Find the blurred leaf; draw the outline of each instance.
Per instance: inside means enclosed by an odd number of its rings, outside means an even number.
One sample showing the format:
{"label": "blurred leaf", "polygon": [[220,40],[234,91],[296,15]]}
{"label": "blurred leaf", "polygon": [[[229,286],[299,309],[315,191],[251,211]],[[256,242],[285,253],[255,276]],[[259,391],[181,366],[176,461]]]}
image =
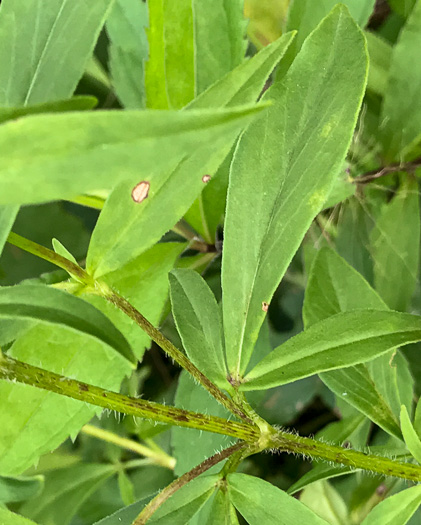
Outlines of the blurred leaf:
{"label": "blurred leaf", "polygon": [[149,12],[149,27],[147,31],[149,44],[149,59],[146,63],[145,74],[147,107],[155,109],[180,109],[193,99],[195,95],[195,61],[193,9],[192,0],[179,0],[175,3],[171,0],[153,0],[148,2]]}
{"label": "blurred leaf", "polygon": [[148,11],[147,4],[138,0],[116,0],[106,22],[107,33],[110,39],[109,56],[109,63],[114,89],[119,99],[126,108],[137,109],[145,107],[144,62],[148,56],[148,47],[145,29],[148,24]]}
{"label": "blurred leaf", "polygon": [[80,111],[92,109],[96,106],[97,102],[96,98],[92,96],[77,96],[66,100],[60,100],[52,102],[48,102],[21,107],[0,107],[0,124],[9,120],[14,120],[24,116],[48,113],[61,113],[73,111]]}
{"label": "blurred leaf", "polygon": [[388,162],[402,162],[411,156],[411,149],[419,142],[421,135],[421,106],[414,103],[421,88],[421,69],[413,66],[418,62],[418,54],[421,47],[421,2],[417,1],[405,24],[393,49],[387,87],[384,96],[381,117],[384,152]]}
{"label": "blurred leaf", "polygon": [[[193,429],[188,429],[180,427],[173,427],[171,431],[173,454],[176,459],[175,475],[180,476],[214,454],[218,450],[228,447],[234,440],[226,436],[211,433]],[[183,371],[180,376],[175,402],[177,406],[181,408],[225,418],[229,417],[227,410],[214,400],[203,387],[195,382],[187,372]],[[218,472],[221,467],[221,463],[216,468]],[[188,448],[188,454],[185,453]]]}
{"label": "blurred leaf", "polygon": [[401,408],[400,421],[403,435],[405,443],[408,449],[419,464],[421,464],[421,441],[415,430],[410,418],[406,407],[403,404]]}
{"label": "blurred leaf", "polygon": [[381,213],[376,222],[370,236],[374,266],[374,278],[375,288],[390,308],[394,310],[406,311],[414,291],[417,280],[419,263],[420,239],[420,217],[418,189],[418,184],[415,178],[406,175],[404,180],[396,195],[390,203],[382,209]]}
{"label": "blurred leaf", "polygon": [[38,496],[42,490],[44,485],[44,477],[40,475],[29,477],[0,477],[0,502],[2,503],[21,502]]}
{"label": "blurred leaf", "polygon": [[248,107],[238,109],[192,112],[106,111],[29,116],[0,126],[0,153],[4,161],[0,170],[1,203],[31,203],[62,198],[73,198],[79,193],[113,188],[119,181],[130,179],[130,190],[139,182],[139,172],[152,173],[148,178],[152,185],[150,198],[158,190],[152,176],[168,166],[173,166],[185,155],[195,150],[204,141],[212,141],[215,146],[232,139],[263,107]]}
{"label": "blurred leaf", "polygon": [[260,525],[264,524],[295,525],[298,523],[304,523],[310,525],[326,525],[327,523],[324,519],[320,518],[301,503],[278,488],[261,479],[243,474],[229,474],[227,478],[228,484],[228,491],[231,501],[250,525]]}
{"label": "blurred leaf", "polygon": [[348,513],[346,504],[335,488],[326,481],[319,481],[309,486],[307,486],[300,495],[300,501],[315,513],[331,525],[342,525],[347,522]]}
{"label": "blurred leaf", "polygon": [[211,3],[207,0],[193,0],[192,5],[194,20],[194,32],[196,75],[196,94],[200,94],[213,84],[240,64],[244,58],[247,45],[245,38],[246,23],[243,17],[243,8],[244,0],[215,0]]}
{"label": "blurred leaf", "polygon": [[[119,268],[115,271],[102,276],[101,280],[117,291],[145,316],[153,324],[158,326],[163,309],[168,297],[168,272],[172,270],[176,260],[186,247],[186,243],[158,243],[148,250]],[[151,345],[151,338],[125,314],[100,296],[87,294],[83,297],[106,315],[110,320],[126,337],[138,360],[142,359],[145,349]]]}
{"label": "blurred leaf", "polygon": [[[312,221],[322,207],[340,168],[349,145],[365,85],[366,71],[366,60],[363,36],[344,8],[338,6],[309,38],[284,81],[275,83],[265,95],[265,99],[271,99],[276,102],[257,123],[250,126],[240,139],[231,169],[224,235],[222,282],[223,292],[223,313],[228,369],[236,378],[245,370],[266,313],[266,307]],[[349,67],[354,71],[354,81],[350,92]],[[254,154],[256,142],[261,144],[259,155]]]}
{"label": "blurred leaf", "polygon": [[394,11],[400,15],[404,17],[407,17],[410,13],[414,6],[416,2],[416,0],[388,0],[388,2]]}
{"label": "blurred leaf", "polygon": [[124,470],[120,470],[118,473],[118,481],[121,497],[125,505],[130,505],[134,503],[134,487],[132,482]]}
{"label": "blurred leaf", "polygon": [[[94,415],[100,413],[101,409],[57,394],[25,385],[0,381],[0,401],[2,416],[2,424],[0,428],[0,472],[4,475],[15,475],[19,474],[35,463],[41,455],[53,450],[70,435],[74,436]],[[119,389],[122,379],[130,370],[128,363],[109,347],[92,338],[89,342],[89,350],[86,349],[87,337],[57,326],[35,325],[16,341],[9,352],[12,357],[36,366],[40,366],[48,370],[114,391]]]}
{"label": "blurred leaf", "polygon": [[385,92],[389,73],[390,64],[392,53],[392,46],[385,40],[372,31],[366,31],[365,35],[367,42],[370,61],[369,66],[369,71],[367,89],[372,91],[381,96],[383,96]]}
{"label": "blurred leaf", "polygon": [[0,506],[0,518],[2,525],[38,525],[34,523],[34,522],[20,516],[12,512],[7,509]]}
{"label": "blurred leaf", "polygon": [[97,0],[89,2],[67,2],[67,0],[49,0],[26,2],[17,2],[13,0],[3,0],[0,13],[0,39],[2,43],[0,54],[0,105],[9,107],[43,103],[66,98],[72,95],[88,61],[111,4],[111,0]]}
{"label": "blurred leaf", "polygon": [[65,525],[69,524],[86,498],[96,490],[103,483],[117,471],[115,465],[97,464],[91,464],[87,463],[62,469],[55,470],[46,475],[45,486],[43,493],[36,500],[28,501],[20,508],[20,512],[25,516],[45,524],[54,523]]}
{"label": "blurred leaf", "polygon": [[377,505],[362,522],[362,525],[405,525],[417,509],[421,502],[421,485],[418,485],[402,491],[388,498]]}
{"label": "blurred leaf", "polygon": [[220,386],[227,387],[227,372],[225,366],[225,360],[222,322],[220,309],[213,294],[206,283],[200,275],[192,270],[184,270],[178,269],[171,272],[169,276],[170,284],[170,292],[173,315],[186,353],[189,358],[211,381]]}
{"label": "blurred leaf", "polygon": [[0,255],[2,252],[8,236],[15,221],[19,208],[20,207],[11,205],[5,206],[1,205],[0,208]]}
{"label": "blurred leaf", "polygon": [[368,361],[397,347],[421,340],[421,317],[389,311],[371,310],[354,310],[334,315],[321,321],[285,342],[260,362],[246,377],[240,388],[244,390],[262,389],[288,383],[307,376],[329,370],[342,368]]}

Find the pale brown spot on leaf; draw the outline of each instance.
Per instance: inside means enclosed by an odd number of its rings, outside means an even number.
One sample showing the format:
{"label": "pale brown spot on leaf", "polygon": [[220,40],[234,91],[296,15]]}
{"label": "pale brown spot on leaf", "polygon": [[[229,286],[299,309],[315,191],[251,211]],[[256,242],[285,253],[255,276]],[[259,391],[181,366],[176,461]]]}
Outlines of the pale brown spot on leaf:
{"label": "pale brown spot on leaf", "polygon": [[149,193],[150,183],[146,181],[141,181],[143,182],[138,183],[133,189],[131,194],[133,201],[137,203],[141,203],[143,201],[147,198]]}
{"label": "pale brown spot on leaf", "polygon": [[269,308],[269,303],[265,302],[262,302],[262,310],[265,312],[267,312]]}
{"label": "pale brown spot on leaf", "polygon": [[207,183],[211,180],[211,176],[209,175],[204,175],[202,178],[202,182]]}

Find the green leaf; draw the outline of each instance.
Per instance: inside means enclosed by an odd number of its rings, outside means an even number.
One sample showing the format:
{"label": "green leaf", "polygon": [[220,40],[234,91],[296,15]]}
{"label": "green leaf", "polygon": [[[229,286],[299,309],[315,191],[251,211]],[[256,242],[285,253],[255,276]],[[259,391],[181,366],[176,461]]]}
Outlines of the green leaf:
{"label": "green leaf", "polygon": [[110,39],[109,54],[109,64],[114,88],[117,96],[126,108],[135,109],[144,107],[145,103],[144,68],[144,62],[148,56],[148,47],[145,29],[148,23],[148,9],[146,3],[135,0],[116,0],[106,23],[107,33]]}
{"label": "green leaf", "polygon": [[[370,235],[372,256],[374,261],[374,278],[375,288],[390,308],[395,310],[406,311],[417,282],[418,276],[420,241],[420,216],[418,190],[418,184],[415,178],[406,174],[402,184],[393,200],[383,208]],[[399,281],[399,287],[395,286]]]}
{"label": "green leaf", "polygon": [[20,512],[25,516],[41,523],[60,523],[60,525],[68,525],[77,512],[79,508],[88,497],[93,493],[110,477],[116,473],[116,466],[108,464],[91,464],[87,463],[66,468],[54,470],[46,475],[46,481],[44,490],[40,497],[34,500],[27,502],[20,508]]}
{"label": "green leaf", "polygon": [[409,15],[415,4],[416,0],[389,0],[388,2],[394,11],[400,15],[405,18]]}
{"label": "green leaf", "polygon": [[0,208],[0,255],[2,252],[8,236],[15,221],[19,208],[20,207],[12,205],[6,206],[1,205]]}
{"label": "green leaf", "polygon": [[170,293],[173,313],[176,325],[188,357],[210,380],[220,386],[228,386],[226,376],[225,359],[223,343],[223,330],[220,309],[212,292],[202,277],[193,270],[178,269],[171,272],[169,276],[170,284]]}
{"label": "green leaf", "polygon": [[[160,189],[161,181],[156,180],[158,174],[162,176],[162,170],[175,165],[187,154],[195,150],[204,142],[211,141],[215,147],[233,139],[238,133],[264,106],[194,112],[106,111],[30,116],[17,121],[12,121],[0,126],[0,154],[3,158],[0,174],[1,203],[31,203],[62,198],[73,198],[79,193],[113,188],[121,180],[130,180],[127,198],[131,200],[131,189],[140,182],[140,173],[148,173],[147,179],[151,184],[151,197]],[[204,185],[199,175],[197,185]]]}
{"label": "green leaf", "polygon": [[[367,63],[364,38],[344,7],[338,6],[320,25],[307,40],[284,80],[275,83],[264,97],[275,102],[263,118],[249,127],[240,140],[232,163],[225,224],[222,279],[223,295],[223,315],[229,371],[236,377],[244,373],[265,315],[264,305],[269,302],[311,222],[323,206],[340,169],[350,142],[366,81]],[[353,76],[352,87],[349,83],[350,70]]]}
{"label": "green leaf", "polygon": [[75,258],[65,247],[58,239],[54,238],[53,237],[52,242],[53,248],[56,253],[67,259],[77,265],[78,265],[77,261]]}
{"label": "green leaf", "polygon": [[378,504],[374,508],[364,520],[361,525],[405,525],[417,509],[421,502],[421,485],[418,485],[402,491],[386,499]]}
{"label": "green leaf", "polygon": [[94,523],[94,525],[132,525],[133,521],[138,515],[146,504],[153,498],[152,494],[150,497],[144,498],[129,506],[125,507],[110,515]]}
{"label": "green leaf", "polygon": [[304,489],[300,496],[300,501],[321,518],[331,525],[342,525],[348,521],[348,510],[344,501],[335,488],[326,481],[319,481]]}
{"label": "green leaf", "polygon": [[[131,186],[124,184],[116,188],[107,201],[94,231],[87,259],[87,268],[93,268],[102,265],[97,274],[104,273],[113,270],[143,252],[164,235],[184,214],[203,189],[202,175],[213,175],[232,147],[234,136],[231,142],[221,136],[221,143],[216,139],[202,141],[203,145],[179,163],[176,158],[171,169],[165,172],[161,169],[151,171],[152,175],[157,177],[158,191],[150,191],[148,198],[139,206],[130,199]],[[264,85],[266,79],[292,39],[293,35],[289,34],[231,72],[196,99],[190,104],[189,109],[203,109],[255,101]],[[133,231],[142,231],[142,242],[133,243]],[[159,151],[157,155],[161,158],[163,153]]]}
{"label": "green leaf", "polygon": [[228,490],[231,501],[237,509],[244,517],[250,525],[294,525],[297,523],[303,523],[310,525],[326,525],[327,522],[312,512],[301,503],[278,488],[263,480],[255,477],[243,474],[229,474],[227,478],[228,484]]}
{"label": "green leaf", "polygon": [[212,502],[212,506],[209,512],[208,518],[205,525],[239,525],[239,523],[235,509],[230,500],[229,495],[226,491],[218,490]]}
{"label": "green leaf", "polygon": [[0,123],[26,116],[47,113],[60,113],[72,111],[80,111],[92,109],[96,106],[97,102],[96,98],[92,96],[77,96],[70,99],[43,103],[22,107],[0,107]]}
{"label": "green leaf", "polygon": [[[400,406],[397,363],[399,367],[399,376],[407,367],[405,359],[401,355],[393,368],[390,364],[391,356],[386,355],[375,359],[372,363],[329,372],[322,374],[321,378],[330,389],[340,397],[365,414],[382,428],[396,437],[401,438],[400,428],[398,422]],[[359,308],[365,308],[388,309],[383,301],[358,272],[351,267],[331,249],[324,248],[318,254],[313,264],[307,288],[303,310],[303,316],[306,328],[319,321],[335,314]],[[411,388],[411,380],[409,375],[409,382],[406,377],[405,381]]]}
{"label": "green leaf", "polygon": [[21,502],[39,495],[43,488],[44,484],[44,477],[39,475],[29,477],[0,477],[0,503]]}
{"label": "green leaf", "polygon": [[108,345],[130,361],[137,361],[126,339],[102,313],[84,301],[65,292],[42,285],[23,285],[25,286],[4,287],[0,289],[0,318],[7,319],[40,321],[45,323],[64,327],[75,332],[89,336]]}
{"label": "green leaf", "polygon": [[244,58],[247,45],[245,37],[246,24],[243,18],[244,0],[218,0],[211,2],[204,0],[193,0],[195,54],[196,70],[196,93],[200,94],[217,81],[240,64]]}
{"label": "green leaf", "polygon": [[328,370],[343,368],[368,361],[397,347],[421,340],[421,320],[419,316],[388,311],[372,310],[354,310],[335,315],[319,322],[279,346],[258,364],[246,377],[241,389],[246,390],[263,389],[285,384],[310,375]]}
{"label": "green leaf", "polygon": [[[0,381],[1,424],[0,429],[0,473],[7,476],[19,474],[37,462],[40,456],[55,449],[59,445],[70,435],[75,436],[84,424],[101,411],[96,407],[43,390],[21,384]],[[86,336],[58,326],[36,325],[30,329],[14,343],[9,353],[13,357],[27,363],[107,389],[118,391],[122,380],[130,371],[130,365],[115,352],[107,346],[95,339],[90,340],[88,350]]]}
{"label": "green leaf", "polygon": [[384,96],[386,88],[392,53],[392,46],[385,40],[377,34],[370,31],[366,31],[365,36],[367,40],[370,62],[367,89],[372,91],[381,96]]}
{"label": "green leaf", "polygon": [[[198,430],[179,427],[173,427],[171,431],[173,454],[176,459],[175,474],[179,476],[190,470],[216,452],[233,444],[232,438]],[[229,417],[227,410],[214,400],[201,386],[196,383],[187,372],[183,371],[180,376],[175,401],[177,406],[181,408],[225,418]],[[219,471],[221,467],[221,463],[216,466],[216,470]],[[186,455],[186,446],[188,446],[189,453]]]}
{"label": "green leaf", "polygon": [[384,123],[382,130],[384,152],[389,162],[403,162],[410,154],[412,149],[420,139],[421,129],[421,106],[414,103],[421,88],[421,69],[413,66],[418,62],[418,55],[421,44],[421,2],[417,1],[405,24],[393,49],[387,87],[384,96],[380,122]]}
{"label": "green leaf", "polygon": [[118,482],[121,498],[126,506],[134,503],[134,487],[132,482],[129,477],[123,469],[118,472]]}
{"label": "green leaf", "polygon": [[17,2],[13,0],[3,0],[0,13],[0,40],[2,44],[0,55],[0,106],[23,106],[67,98],[72,95],[90,57],[109,8],[112,4],[111,0],[97,0],[89,2],[70,2],[66,0],[38,0],[30,2]]}
{"label": "green leaf", "polygon": [[415,430],[410,418],[406,407],[402,404],[401,410],[400,419],[403,437],[406,445],[408,449],[416,460],[417,462],[421,464],[421,441]]}
{"label": "green leaf", "polygon": [[[107,285],[116,290],[146,317],[155,326],[159,324],[161,315],[168,297],[168,274],[173,268],[177,258],[186,247],[186,243],[158,243],[140,256],[120,267],[117,271],[109,273],[101,277]],[[142,359],[145,349],[151,345],[151,338],[125,314],[100,296],[88,294],[82,296],[106,315],[110,320],[126,337],[138,360]]]}
{"label": "green leaf", "polygon": [[149,60],[146,64],[146,91],[147,107],[157,109],[178,109],[183,107],[195,97],[195,60],[194,37],[194,26],[192,0],[180,0],[175,3],[171,0],[154,0],[149,3],[149,27],[147,31],[149,44]]}
{"label": "green leaf", "polygon": [[38,525],[34,522],[29,520],[9,511],[9,510],[0,506],[0,522],[3,525]]}

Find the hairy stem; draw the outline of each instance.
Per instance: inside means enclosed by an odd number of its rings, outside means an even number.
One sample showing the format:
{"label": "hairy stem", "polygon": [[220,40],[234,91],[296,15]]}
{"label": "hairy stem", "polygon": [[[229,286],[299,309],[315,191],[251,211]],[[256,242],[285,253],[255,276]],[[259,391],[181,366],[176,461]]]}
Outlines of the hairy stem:
{"label": "hairy stem", "polygon": [[16,360],[4,354],[0,354],[0,379],[15,381],[53,392],[111,410],[168,424],[207,431],[230,436],[246,441],[255,441],[259,435],[259,428],[250,425],[226,420],[222,418],[201,414],[123,395],[53,373],[48,371]]}
{"label": "hairy stem", "polygon": [[258,450],[267,449],[274,451],[293,453],[309,458],[318,459],[358,469],[368,470],[382,475],[393,476],[419,482],[421,481],[421,466],[389,459],[385,457],[343,448],[273,428],[265,435],[254,425],[230,421],[218,417],[210,416],[133,398],[84,383],[20,362],[0,353],[0,379],[19,382],[47,390],[111,410],[168,424],[197,429],[230,436],[256,446]]}
{"label": "hairy stem", "polygon": [[231,399],[227,396],[213,383],[176,347],[158,330],[133,306],[124,298],[109,288],[103,291],[103,297],[116,306],[139,325],[151,338],[159,346],[176,362],[189,373],[222,405],[234,414],[246,421],[252,423],[252,421],[244,411]]}
{"label": "hairy stem", "polygon": [[353,179],[353,182],[359,184],[365,184],[377,179],[393,173],[404,171],[411,172],[421,167],[421,157],[415,160],[407,163],[398,163],[383,167],[379,169],[373,170]]}
{"label": "hairy stem", "polygon": [[247,443],[238,443],[222,451],[217,453],[204,461],[197,466],[174,481],[164,489],[154,498],[149,502],[134,521],[132,525],[145,525],[159,507],[177,491],[194,479],[208,470],[215,465],[243,448],[247,447]]}
{"label": "hairy stem", "polygon": [[163,451],[159,452],[130,439],[121,437],[114,433],[92,425],[88,424],[83,426],[81,432],[95,438],[115,445],[138,454],[152,459],[155,464],[162,466],[171,470],[174,470],[176,460]]}

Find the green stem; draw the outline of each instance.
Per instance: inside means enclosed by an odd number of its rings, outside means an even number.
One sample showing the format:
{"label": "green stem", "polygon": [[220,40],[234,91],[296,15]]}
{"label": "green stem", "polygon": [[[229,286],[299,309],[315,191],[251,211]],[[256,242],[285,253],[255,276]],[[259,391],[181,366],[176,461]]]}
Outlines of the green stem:
{"label": "green stem", "polygon": [[93,286],[94,282],[93,278],[84,270],[76,264],[53,251],[23,237],[11,231],[7,239],[7,242],[49,262],[65,270],[72,275],[78,280],[89,286]]}
{"label": "green stem", "polygon": [[368,470],[379,474],[401,478],[417,482],[421,482],[421,466],[397,461],[384,457],[342,448],[270,427],[270,431],[265,435],[255,426],[197,413],[129,397],[59,375],[16,360],[0,353],[0,379],[15,381],[40,388],[111,410],[164,423],[222,434],[236,438],[255,446],[258,450],[267,449],[275,451],[298,454],[308,458],[319,459],[332,463],[349,466],[355,469]]}
{"label": "green stem", "polygon": [[173,494],[195,478],[202,474],[221,461],[247,446],[245,443],[238,443],[222,451],[217,453],[204,461],[174,481],[164,489],[154,498],[147,504],[135,520],[132,525],[145,525],[147,522],[161,505],[170,498]]}
{"label": "green stem", "polygon": [[77,196],[69,201],[80,205],[87,207],[93,208],[99,210],[103,208],[105,201],[103,198],[91,195],[83,195],[85,194]]}
{"label": "green stem", "polygon": [[229,398],[213,383],[176,347],[158,330],[133,306],[124,298],[109,288],[101,284],[101,295],[106,299],[113,304],[139,325],[151,338],[160,347],[176,362],[187,371],[222,405],[230,411],[245,421],[252,423],[252,421],[244,411],[233,400]]}
{"label": "green stem", "polygon": [[62,376],[46,370],[18,361],[4,354],[0,354],[0,379],[15,381],[40,388],[111,410],[168,424],[207,431],[230,436],[241,440],[254,442],[259,436],[258,428],[247,424],[230,421],[217,417],[206,415],[135,398],[130,397]]}
{"label": "green stem", "polygon": [[159,452],[130,439],[124,438],[114,433],[98,427],[89,424],[82,427],[81,431],[85,434],[90,436],[113,444],[125,449],[130,450],[136,453],[154,460],[153,462],[171,470],[174,470],[176,460],[163,451]]}

